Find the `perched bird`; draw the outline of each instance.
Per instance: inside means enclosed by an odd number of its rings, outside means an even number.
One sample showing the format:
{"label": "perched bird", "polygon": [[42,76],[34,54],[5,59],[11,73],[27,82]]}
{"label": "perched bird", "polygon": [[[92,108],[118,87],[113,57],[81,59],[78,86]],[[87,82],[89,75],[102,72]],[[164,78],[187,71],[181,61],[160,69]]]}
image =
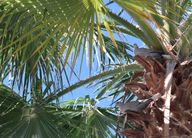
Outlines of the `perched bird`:
{"label": "perched bird", "polygon": [[134,47],[134,51],[135,57],[137,55],[145,57],[156,58],[161,58],[164,53],[165,52],[159,51],[158,51],[151,49],[143,48],[139,48],[135,43],[133,47]]}
{"label": "perched bird", "polygon": [[159,100],[158,99],[162,96],[160,95],[162,94],[158,93],[154,95],[148,99],[141,100],[124,103],[122,102],[118,102],[117,101],[116,106],[119,107],[121,113],[126,113],[128,111],[141,112],[153,101]]}

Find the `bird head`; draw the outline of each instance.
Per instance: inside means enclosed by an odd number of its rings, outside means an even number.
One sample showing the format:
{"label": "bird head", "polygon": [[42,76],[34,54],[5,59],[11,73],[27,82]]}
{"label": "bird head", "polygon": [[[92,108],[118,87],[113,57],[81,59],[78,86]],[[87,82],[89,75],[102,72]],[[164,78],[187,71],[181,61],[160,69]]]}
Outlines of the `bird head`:
{"label": "bird head", "polygon": [[120,107],[124,104],[121,102],[117,102],[116,105],[116,107]]}
{"label": "bird head", "polygon": [[135,49],[139,48],[137,44],[133,44],[133,48]]}

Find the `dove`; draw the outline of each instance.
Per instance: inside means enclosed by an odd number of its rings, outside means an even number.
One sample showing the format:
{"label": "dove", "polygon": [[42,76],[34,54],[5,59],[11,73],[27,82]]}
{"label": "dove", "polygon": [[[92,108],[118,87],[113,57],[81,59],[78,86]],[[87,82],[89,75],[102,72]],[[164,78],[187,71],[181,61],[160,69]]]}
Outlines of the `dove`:
{"label": "dove", "polygon": [[138,47],[135,43],[134,48],[134,52],[135,56],[139,55],[140,56],[154,58],[161,58],[164,53],[164,52],[151,49],[143,48],[138,48]]}
{"label": "dove", "polygon": [[158,99],[162,96],[160,95],[162,94],[158,93],[154,95],[148,99],[146,99],[135,101],[125,103],[121,102],[117,102],[116,105],[118,107],[119,107],[121,113],[125,113],[124,114],[129,111],[140,112],[141,112],[153,101],[159,100]]}

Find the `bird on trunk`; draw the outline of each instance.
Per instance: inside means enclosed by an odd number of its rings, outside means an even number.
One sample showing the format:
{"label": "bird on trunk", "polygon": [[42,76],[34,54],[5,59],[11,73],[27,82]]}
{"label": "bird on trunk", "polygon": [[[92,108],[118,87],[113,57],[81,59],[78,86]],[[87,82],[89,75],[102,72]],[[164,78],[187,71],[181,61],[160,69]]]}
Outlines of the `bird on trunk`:
{"label": "bird on trunk", "polygon": [[121,102],[117,102],[116,105],[118,107],[119,107],[121,113],[125,113],[124,114],[129,111],[137,112],[141,112],[153,101],[159,100],[158,99],[162,96],[160,95],[162,94],[158,93],[154,95],[148,99],[146,99],[135,101],[125,103]]}
{"label": "bird on trunk", "polygon": [[161,58],[164,53],[164,52],[151,49],[144,48],[140,48],[135,44],[133,45],[134,49],[134,52],[135,56],[140,55],[138,56],[142,56],[146,58],[148,57],[149,58]]}

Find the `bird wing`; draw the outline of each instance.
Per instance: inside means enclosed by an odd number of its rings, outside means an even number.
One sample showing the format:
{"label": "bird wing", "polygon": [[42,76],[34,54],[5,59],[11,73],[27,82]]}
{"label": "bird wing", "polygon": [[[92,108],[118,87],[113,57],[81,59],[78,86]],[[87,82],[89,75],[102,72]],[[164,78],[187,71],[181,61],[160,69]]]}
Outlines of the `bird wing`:
{"label": "bird wing", "polygon": [[130,111],[141,112],[154,100],[150,99],[145,99],[147,100],[139,101],[135,101],[127,103],[124,104],[124,111]]}
{"label": "bird wing", "polygon": [[162,96],[160,95],[162,94],[158,93],[154,95],[148,99],[140,100],[136,101],[128,102],[122,105],[121,104],[121,109],[123,112],[128,111],[142,112],[145,108],[147,108],[148,105],[153,101],[159,100],[158,99]]}
{"label": "bird wing", "polygon": [[165,52],[153,50],[152,49],[142,48],[135,48],[134,50],[134,54],[137,55],[143,56],[146,57],[159,57]]}
{"label": "bird wing", "polygon": [[140,102],[138,101],[134,101],[130,102],[124,104],[125,111],[136,111],[137,113],[137,109],[140,104]]}

